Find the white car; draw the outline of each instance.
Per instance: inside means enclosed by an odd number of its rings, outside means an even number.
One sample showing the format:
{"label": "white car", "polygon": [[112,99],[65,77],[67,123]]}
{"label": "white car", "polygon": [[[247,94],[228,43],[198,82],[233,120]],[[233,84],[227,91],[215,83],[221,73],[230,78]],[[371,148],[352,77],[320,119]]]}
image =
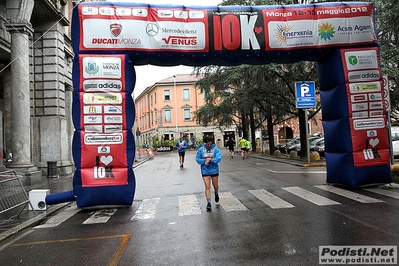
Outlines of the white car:
{"label": "white car", "polygon": [[391,129],[392,147],[393,153],[395,157],[399,156],[399,126],[392,126]]}

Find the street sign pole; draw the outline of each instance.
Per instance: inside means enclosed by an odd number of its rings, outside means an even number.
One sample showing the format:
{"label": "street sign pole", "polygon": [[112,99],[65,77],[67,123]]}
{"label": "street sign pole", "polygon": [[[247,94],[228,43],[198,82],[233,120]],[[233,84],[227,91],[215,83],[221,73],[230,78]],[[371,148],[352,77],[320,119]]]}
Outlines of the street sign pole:
{"label": "street sign pole", "polygon": [[305,134],[306,138],[305,145],[302,150],[306,150],[308,163],[310,163],[309,139],[308,115],[308,108],[315,108],[316,106],[315,87],[315,83],[312,81],[305,81],[301,82],[297,82],[295,83],[296,105],[297,108],[301,108],[305,110],[305,122],[306,130]]}
{"label": "street sign pole", "polygon": [[[306,135],[306,143],[308,143],[309,139],[308,124],[308,109],[306,108],[304,109],[305,113],[305,117],[306,127],[306,132],[305,137]],[[310,153],[308,145],[306,148],[308,149],[307,152],[307,162],[310,163]]]}

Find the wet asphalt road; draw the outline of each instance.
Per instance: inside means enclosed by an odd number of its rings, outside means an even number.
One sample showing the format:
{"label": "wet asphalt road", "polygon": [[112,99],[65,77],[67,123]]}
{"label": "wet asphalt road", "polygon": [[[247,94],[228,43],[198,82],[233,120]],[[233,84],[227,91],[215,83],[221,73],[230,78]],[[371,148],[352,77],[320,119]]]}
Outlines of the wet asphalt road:
{"label": "wet asphalt road", "polygon": [[206,212],[205,207],[204,187],[198,166],[194,160],[195,152],[187,152],[184,170],[179,168],[177,153],[167,153],[159,155],[135,169],[136,181],[136,193],[132,207],[101,210],[77,210],[74,202],[40,226],[22,231],[1,243],[0,254],[2,265],[318,265],[320,245],[398,245],[399,235],[397,228],[399,217],[399,189],[385,186],[376,191],[361,189],[351,191],[342,189],[337,192],[326,191],[330,186],[325,186],[325,167],[305,168],[268,160],[253,158],[242,160],[237,154],[234,160],[229,160],[227,152],[223,151],[224,157],[220,165],[220,204],[213,203],[212,212]]}

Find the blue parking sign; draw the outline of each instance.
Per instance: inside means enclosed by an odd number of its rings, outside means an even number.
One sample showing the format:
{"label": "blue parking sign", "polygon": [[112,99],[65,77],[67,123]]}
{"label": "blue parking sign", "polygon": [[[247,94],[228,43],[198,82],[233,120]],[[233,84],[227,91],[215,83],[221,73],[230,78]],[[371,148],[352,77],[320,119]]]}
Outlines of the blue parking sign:
{"label": "blue parking sign", "polygon": [[315,83],[312,81],[307,81],[303,82],[296,82],[295,85],[296,91],[295,89],[296,97],[296,108],[315,108],[316,106],[315,87]]}

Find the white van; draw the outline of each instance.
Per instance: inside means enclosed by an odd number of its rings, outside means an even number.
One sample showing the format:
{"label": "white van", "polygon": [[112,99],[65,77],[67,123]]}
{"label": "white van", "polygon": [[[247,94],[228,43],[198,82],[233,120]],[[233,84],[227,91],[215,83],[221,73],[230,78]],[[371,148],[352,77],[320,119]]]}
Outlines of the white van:
{"label": "white van", "polygon": [[391,129],[392,147],[393,153],[395,157],[399,156],[399,126],[392,126]]}

